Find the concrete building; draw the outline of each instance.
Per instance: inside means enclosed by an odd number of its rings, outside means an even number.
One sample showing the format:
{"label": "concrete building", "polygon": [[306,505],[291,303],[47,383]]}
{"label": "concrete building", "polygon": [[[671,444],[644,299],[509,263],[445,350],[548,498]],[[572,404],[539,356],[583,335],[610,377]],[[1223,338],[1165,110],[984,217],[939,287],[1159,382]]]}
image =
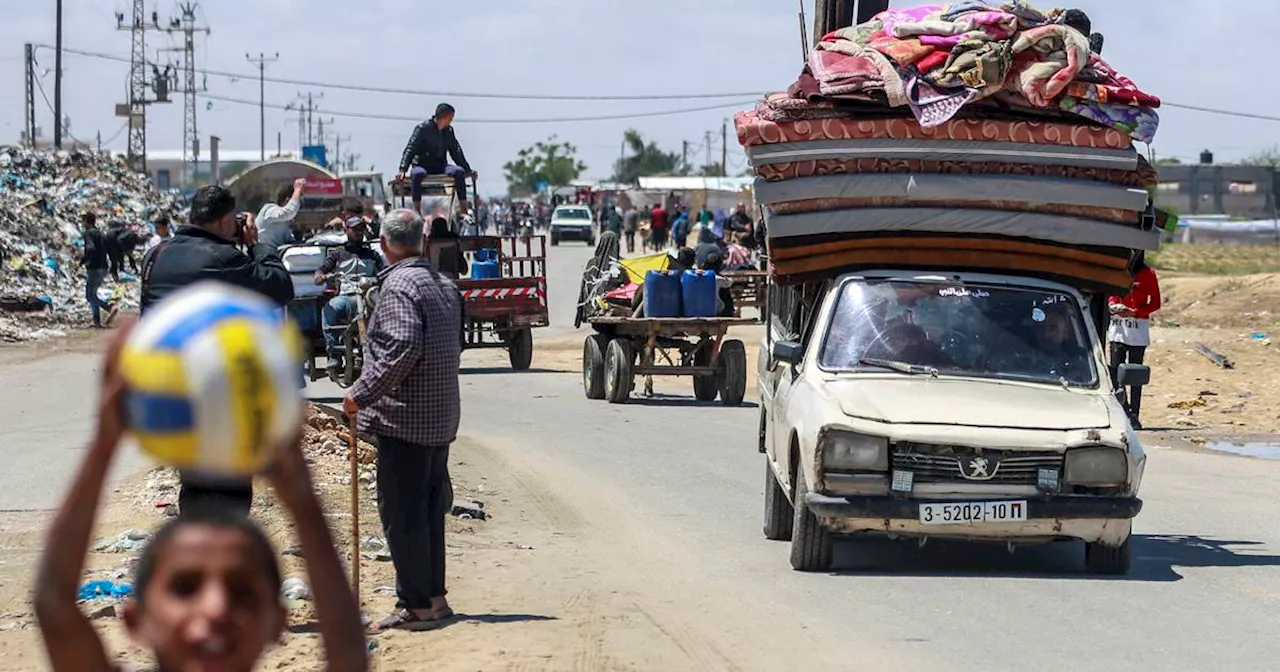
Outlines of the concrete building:
{"label": "concrete building", "polygon": [[[198,187],[212,182],[211,175],[210,153],[206,150],[202,151],[201,158],[196,168],[196,176],[193,182],[184,171],[182,150],[148,150],[147,155],[147,172],[157,187],[162,190]],[[242,172],[260,161],[260,150],[235,150],[219,149],[219,178],[224,181]],[[298,158],[297,152],[286,152],[281,156],[269,155],[269,160],[275,158]]]}
{"label": "concrete building", "polygon": [[1266,166],[1218,165],[1213,163],[1213,154],[1207,151],[1202,154],[1200,163],[1192,165],[1158,165],[1159,177],[1157,200],[1159,205],[1172,207],[1183,217],[1195,215],[1224,215],[1238,219],[1271,219],[1277,216],[1277,205],[1280,200],[1280,171]]}

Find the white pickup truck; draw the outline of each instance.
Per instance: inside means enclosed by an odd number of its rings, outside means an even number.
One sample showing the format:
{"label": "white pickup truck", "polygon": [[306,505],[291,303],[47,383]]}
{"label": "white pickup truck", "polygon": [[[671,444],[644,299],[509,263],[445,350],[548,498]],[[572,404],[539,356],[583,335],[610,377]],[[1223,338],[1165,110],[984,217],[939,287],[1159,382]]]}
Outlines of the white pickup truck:
{"label": "white pickup truck", "polygon": [[[811,572],[831,565],[833,536],[872,534],[892,537],[977,539],[1018,545],[1072,539],[1085,541],[1085,565],[1091,573],[1122,574],[1129,570],[1131,522],[1143,505],[1137,497],[1146,455],[1116,397],[1086,297],[1072,287],[1040,279],[971,273],[898,272],[886,270],[845,275],[837,279],[796,285],[771,285],[769,322],[759,362],[760,450],[767,455],[764,534],[771,540],[790,540],[792,567]],[[1151,375],[1148,367],[1124,365],[1117,373],[1114,384],[1145,384]]]}

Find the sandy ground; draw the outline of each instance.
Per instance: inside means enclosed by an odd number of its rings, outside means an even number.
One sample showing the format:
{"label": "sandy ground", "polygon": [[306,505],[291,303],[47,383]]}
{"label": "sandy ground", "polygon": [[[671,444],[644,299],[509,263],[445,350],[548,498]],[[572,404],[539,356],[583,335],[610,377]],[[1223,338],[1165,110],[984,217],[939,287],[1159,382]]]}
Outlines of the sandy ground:
{"label": "sandy ground", "polygon": [[[488,521],[449,520],[449,579],[461,616],[448,626],[430,633],[392,633],[371,639],[376,670],[533,670],[691,669],[736,669],[732,661],[749,652],[758,669],[782,669],[807,636],[799,628],[775,623],[768,643],[753,634],[759,615],[739,602],[702,593],[689,599],[700,571],[661,537],[619,515],[617,503],[586,479],[562,466],[541,465],[536,472],[505,461],[482,435],[460,439],[452,466],[457,498],[483,501]],[[1271,340],[1280,335],[1280,275],[1227,278],[1164,277],[1166,303],[1148,360],[1155,370],[1144,410],[1148,436],[1165,443],[1182,439],[1194,445],[1210,439],[1280,434],[1280,355]],[[43,669],[44,655],[31,614],[28,591],[48,513],[0,513],[0,670]],[[173,497],[162,490],[165,479],[154,472],[115,484],[98,525],[98,537],[115,536],[126,529],[154,529],[166,517],[156,503]],[[347,560],[351,546],[348,467],[342,450],[313,451],[315,478],[328,513],[335,541]],[[320,647],[310,603],[292,604],[290,629],[263,669],[319,670]],[[369,617],[380,618],[391,610],[393,573],[388,562],[362,559],[362,605]],[[538,341],[534,367],[578,377],[584,331],[578,336]],[[98,348],[99,335],[76,335],[64,341],[0,348],[0,365]],[[280,551],[294,545],[289,526],[264,486],[254,509]],[[123,660],[144,664],[142,653],[130,646],[117,619],[97,620],[111,651]],[[87,579],[111,578],[126,570],[129,554],[92,553]],[[361,506],[361,533],[381,535],[375,504],[366,486]],[[761,327],[745,327],[733,334],[747,343],[749,371],[754,372]],[[1233,360],[1235,369],[1220,369],[1192,349],[1201,343]],[[689,379],[658,379],[657,392],[691,396]],[[468,353],[468,366],[502,365],[504,352]],[[285,576],[305,576],[300,557],[284,556]],[[613,562],[622,546],[636,561],[623,567]],[[748,399],[754,396],[754,375],[749,375]]]}

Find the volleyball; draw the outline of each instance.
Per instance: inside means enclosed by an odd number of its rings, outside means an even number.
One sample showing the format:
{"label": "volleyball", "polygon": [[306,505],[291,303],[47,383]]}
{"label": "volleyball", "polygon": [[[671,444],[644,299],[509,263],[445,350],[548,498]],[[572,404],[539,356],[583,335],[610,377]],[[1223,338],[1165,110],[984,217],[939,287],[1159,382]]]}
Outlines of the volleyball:
{"label": "volleyball", "polygon": [[302,363],[302,340],[292,323],[282,319],[276,305],[256,293],[219,282],[203,282],[172,294],[140,320],[122,348],[120,367],[126,386],[127,425],[144,450],[165,465],[211,473],[250,475],[261,470],[271,462],[276,444],[296,432],[301,420],[300,380]]}

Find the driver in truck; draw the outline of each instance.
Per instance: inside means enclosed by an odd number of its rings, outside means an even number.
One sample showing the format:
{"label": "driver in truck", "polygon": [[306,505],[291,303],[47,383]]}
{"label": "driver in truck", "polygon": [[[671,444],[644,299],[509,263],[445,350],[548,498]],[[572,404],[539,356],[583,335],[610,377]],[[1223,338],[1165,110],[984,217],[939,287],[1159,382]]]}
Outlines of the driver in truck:
{"label": "driver in truck", "polygon": [[355,312],[357,305],[355,295],[360,291],[359,282],[361,278],[372,278],[385,266],[385,262],[366,240],[367,226],[363,219],[356,217],[347,220],[343,225],[348,241],[341,247],[330,250],[321,267],[314,276],[317,286],[336,279],[339,284],[339,295],[331,299],[322,310],[322,324],[328,358],[327,369],[331,376],[339,370],[341,363],[337,353],[340,336],[338,327],[349,324],[356,318]]}

